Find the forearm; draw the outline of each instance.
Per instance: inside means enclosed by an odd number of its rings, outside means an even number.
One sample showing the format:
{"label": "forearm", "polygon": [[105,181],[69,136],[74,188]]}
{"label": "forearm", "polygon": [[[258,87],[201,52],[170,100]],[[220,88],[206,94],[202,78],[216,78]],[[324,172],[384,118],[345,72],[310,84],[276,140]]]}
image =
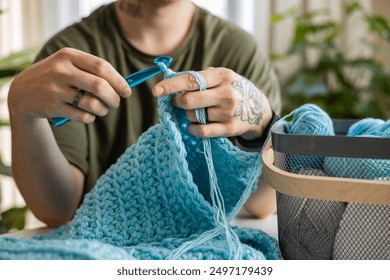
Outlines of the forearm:
{"label": "forearm", "polygon": [[[263,219],[276,212],[276,194],[275,190],[271,187],[269,185],[265,180],[263,174],[259,178],[256,190],[253,192],[244,205],[244,209],[252,215],[258,218]],[[261,148],[254,149],[252,148],[247,148],[243,146],[236,140],[236,146],[245,151],[250,152],[261,152]]]}
{"label": "forearm", "polygon": [[71,219],[79,204],[82,194],[82,188],[77,183],[75,175],[70,165],[63,155],[57,145],[47,120],[42,118],[32,118],[28,120],[22,120],[18,119],[18,115],[14,116],[11,112],[12,150],[12,169],[14,178],[17,185],[28,206],[36,216],[39,219],[51,226],[58,226]]}
{"label": "forearm", "polygon": [[270,187],[265,180],[263,176],[261,176],[258,183],[257,188],[251,195],[245,204],[244,209],[254,216],[261,219],[267,218],[267,217],[276,212],[276,194],[275,190]]}
{"label": "forearm", "polygon": [[[58,226],[72,218],[82,198],[84,179],[84,174],[77,168],[69,164],[57,145],[47,119],[55,117],[63,117],[83,123],[90,123],[98,116],[105,116],[109,110],[117,108],[120,102],[120,97],[130,97],[131,90],[126,81],[107,61],[79,50],[68,48],[63,48],[52,55],[34,64],[16,76],[11,85],[8,95],[8,104],[11,120],[13,173],[18,186],[29,207],[39,219],[51,226]],[[80,90],[88,92],[76,106],[73,103]]]}

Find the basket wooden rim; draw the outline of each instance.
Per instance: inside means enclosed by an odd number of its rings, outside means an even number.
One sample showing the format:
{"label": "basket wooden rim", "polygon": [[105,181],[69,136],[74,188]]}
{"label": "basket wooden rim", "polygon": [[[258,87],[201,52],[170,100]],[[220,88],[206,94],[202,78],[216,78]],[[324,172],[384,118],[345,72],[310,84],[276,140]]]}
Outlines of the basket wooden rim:
{"label": "basket wooden rim", "polygon": [[380,181],[356,179],[328,177],[316,176],[310,176],[290,173],[279,169],[273,165],[274,159],[274,153],[272,147],[272,140],[269,138],[262,152],[263,166],[263,175],[272,188],[281,193],[292,196],[304,198],[350,202],[355,202],[373,204],[379,204],[390,205],[390,182],[386,181]]}

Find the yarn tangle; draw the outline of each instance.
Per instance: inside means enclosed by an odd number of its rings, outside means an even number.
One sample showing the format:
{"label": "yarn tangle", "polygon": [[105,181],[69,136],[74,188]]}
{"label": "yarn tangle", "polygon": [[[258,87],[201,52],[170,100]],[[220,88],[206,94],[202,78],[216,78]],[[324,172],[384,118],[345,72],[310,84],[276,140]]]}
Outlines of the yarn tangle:
{"label": "yarn tangle", "polygon": [[[261,174],[262,164],[260,154],[241,151],[225,138],[202,139],[189,134],[188,127],[190,123],[184,110],[172,107],[171,102],[174,94],[158,98],[159,123],[149,129],[141,135],[136,144],[130,146],[106,172],[100,177],[95,186],[85,197],[75,216],[70,223],[45,235],[37,236],[30,239],[21,239],[6,237],[0,238],[0,259],[134,259],[151,260],[174,259],[281,259],[280,251],[276,240],[260,230],[233,226],[229,224],[250,194],[256,188],[258,179]],[[169,69],[164,69],[165,78],[183,74],[194,75],[202,91],[206,86],[204,79],[195,72],[176,73]],[[204,112],[200,109],[197,113],[200,123],[205,121]]]}

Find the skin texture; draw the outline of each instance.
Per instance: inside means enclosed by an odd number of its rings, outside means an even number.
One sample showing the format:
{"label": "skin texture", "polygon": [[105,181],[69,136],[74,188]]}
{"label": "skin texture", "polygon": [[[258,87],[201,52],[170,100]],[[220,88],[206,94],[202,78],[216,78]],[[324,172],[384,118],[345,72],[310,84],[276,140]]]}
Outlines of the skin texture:
{"label": "skin texture", "polygon": [[[93,122],[96,116],[103,116],[118,107],[121,98],[128,98],[131,94],[131,90],[121,75],[107,62],[95,56],[74,49],[64,48],[20,73],[12,82],[8,97],[12,137],[12,168],[16,183],[28,206],[36,217],[51,227],[57,227],[67,222],[72,218],[82,199],[85,176],[79,169],[68,162],[58,147],[47,120],[54,117],[63,117],[83,123]],[[196,94],[197,84],[191,75],[183,75],[162,81],[153,87],[152,92],[155,97],[176,92],[185,92],[175,97],[173,105],[187,110],[189,120],[195,122],[188,127],[191,133],[199,137],[233,136],[240,135],[248,140],[261,136],[272,115],[266,96],[249,81],[226,68],[207,68],[199,73],[205,77],[208,87],[202,94]],[[195,10],[191,1],[185,0],[136,0],[121,0],[116,2],[116,10],[123,32],[130,44],[148,54],[156,56],[172,52],[182,44],[190,28]],[[255,206],[247,209],[257,217],[265,217],[274,212],[274,193],[269,187],[260,185],[253,197]],[[210,124],[200,125],[196,123],[195,108],[207,107]],[[71,105],[80,88],[88,92],[81,99],[77,107]],[[129,28],[136,25],[140,28]]]}

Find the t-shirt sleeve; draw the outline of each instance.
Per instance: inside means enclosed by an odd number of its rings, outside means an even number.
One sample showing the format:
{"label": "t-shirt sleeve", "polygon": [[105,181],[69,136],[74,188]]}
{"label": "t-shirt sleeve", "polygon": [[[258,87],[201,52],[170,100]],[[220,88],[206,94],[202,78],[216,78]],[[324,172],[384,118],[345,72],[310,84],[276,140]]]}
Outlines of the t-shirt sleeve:
{"label": "t-shirt sleeve", "polygon": [[60,149],[68,161],[72,164],[79,168],[84,174],[88,174],[88,147],[86,127],[85,125],[74,121],[71,121],[62,126],[58,127],[51,125],[52,130],[55,138]]}

